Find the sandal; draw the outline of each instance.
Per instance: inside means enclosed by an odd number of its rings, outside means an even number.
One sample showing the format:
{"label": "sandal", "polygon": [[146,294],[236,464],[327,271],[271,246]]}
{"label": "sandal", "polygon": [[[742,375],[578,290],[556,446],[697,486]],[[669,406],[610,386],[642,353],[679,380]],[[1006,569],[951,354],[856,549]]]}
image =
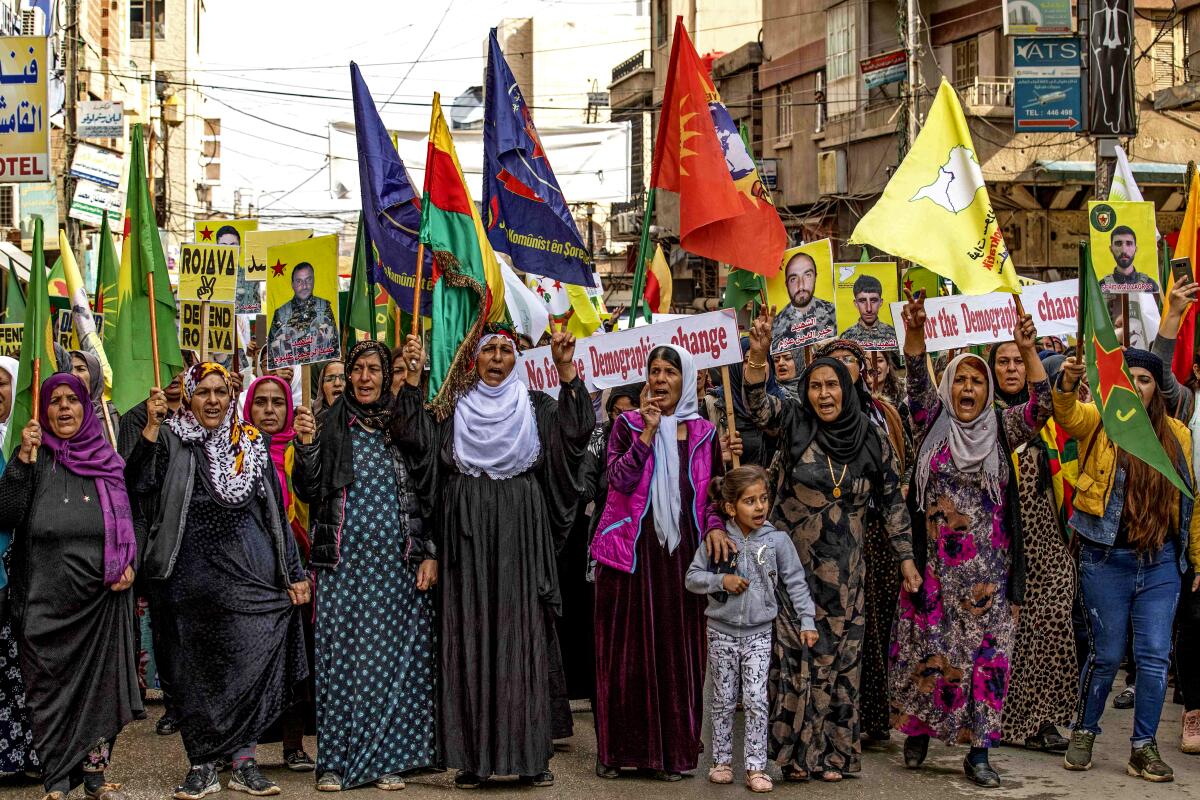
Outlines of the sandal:
{"label": "sandal", "polygon": [[826,769],[820,773],[820,779],[824,782],[828,782],[833,783],[842,781],[844,776],[841,771],[832,769]]}
{"label": "sandal", "polygon": [[406,787],[404,782],[397,774],[387,774],[377,779],[374,783],[375,787],[383,791],[391,791],[402,790]]}
{"label": "sandal", "polygon": [[811,779],[809,773],[805,770],[789,765],[781,769],[783,779],[788,782],[807,782]]}
{"label": "sandal", "polygon": [[713,766],[709,769],[708,778],[711,783],[718,784],[731,784],[733,780],[733,772],[730,764],[718,764]]}
{"label": "sandal", "polygon": [[755,770],[753,771],[747,771],[745,778],[746,787],[751,791],[757,793],[765,793],[773,791],[773,783],[770,777],[762,770]]}
{"label": "sandal", "polygon": [[342,789],[342,780],[340,776],[332,772],[326,772],[318,777],[316,784],[316,790],[320,792],[340,792]]}

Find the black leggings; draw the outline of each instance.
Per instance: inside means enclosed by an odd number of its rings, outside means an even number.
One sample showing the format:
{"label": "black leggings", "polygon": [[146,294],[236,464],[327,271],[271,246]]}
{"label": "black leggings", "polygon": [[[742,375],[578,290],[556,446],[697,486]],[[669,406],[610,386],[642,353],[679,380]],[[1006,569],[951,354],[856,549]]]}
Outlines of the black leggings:
{"label": "black leggings", "polygon": [[1183,696],[1186,711],[1200,710],[1200,592],[1194,593],[1190,590],[1196,573],[1190,570],[1184,577],[1176,620],[1175,661],[1175,672],[1176,684]]}

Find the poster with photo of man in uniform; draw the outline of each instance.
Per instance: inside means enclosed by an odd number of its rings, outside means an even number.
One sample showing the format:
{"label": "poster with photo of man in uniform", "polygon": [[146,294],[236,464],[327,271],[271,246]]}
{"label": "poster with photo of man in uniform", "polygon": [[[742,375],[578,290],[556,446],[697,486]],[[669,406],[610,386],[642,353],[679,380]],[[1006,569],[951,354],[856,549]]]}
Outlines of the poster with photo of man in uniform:
{"label": "poster with photo of man in uniform", "polygon": [[900,299],[896,264],[892,262],[864,262],[860,263],[841,263],[834,265],[837,278],[836,303],[840,337],[859,343],[866,350],[894,350],[899,346],[889,304]]}
{"label": "poster with photo of man in uniform", "polygon": [[267,345],[267,365],[269,369],[307,364],[337,358],[340,350],[337,322],[338,314],[338,236],[329,235],[268,248],[267,315],[269,322]]}
{"label": "poster with photo of man in uniform", "polygon": [[834,273],[831,242],[828,238],[786,250],[783,255],[781,275],[789,302],[778,310],[772,327],[772,353],[793,350],[834,338],[837,333],[837,312],[834,303]]}
{"label": "poster with photo of man in uniform", "polygon": [[1154,203],[1146,201],[1090,201],[1089,206],[1090,246],[1092,262],[1103,293],[1158,293],[1158,246]]}
{"label": "poster with photo of man in uniform", "polygon": [[239,246],[239,254],[237,280],[235,295],[235,308],[237,314],[261,314],[262,306],[258,283],[247,281],[245,276],[246,256],[246,233],[258,230],[258,219],[212,219],[210,220],[196,220],[194,224],[195,237],[193,241],[198,244],[213,244]]}

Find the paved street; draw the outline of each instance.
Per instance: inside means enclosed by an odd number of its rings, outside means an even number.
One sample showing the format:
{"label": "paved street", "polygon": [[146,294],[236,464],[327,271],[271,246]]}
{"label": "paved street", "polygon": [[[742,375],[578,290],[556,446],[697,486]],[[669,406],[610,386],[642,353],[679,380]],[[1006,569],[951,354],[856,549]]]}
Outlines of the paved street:
{"label": "paved street", "polygon": [[[1000,791],[979,790],[965,780],[960,769],[964,750],[932,745],[926,768],[916,773],[903,769],[900,742],[895,738],[885,747],[868,749],[861,778],[848,778],[839,785],[809,784],[777,784],[775,796],[803,795],[807,798],[944,800],[961,797],[998,797],[1026,800],[1049,798],[1200,798],[1200,756],[1183,756],[1176,748],[1179,733],[1178,706],[1168,705],[1160,732],[1164,756],[1177,772],[1175,784],[1153,785],[1124,775],[1131,711],[1107,711],[1107,732],[1097,743],[1097,765],[1088,773],[1066,772],[1058,757],[1004,747],[992,758],[1005,783]],[[511,788],[498,780],[480,792],[487,798],[537,797],[579,800],[653,798],[703,799],[746,797],[750,794],[742,786],[740,768],[734,786],[720,787],[709,784],[702,773],[671,785],[634,777],[608,781],[593,776],[595,741],[589,714],[575,714],[576,734],[551,762],[558,782],[551,789]],[[153,702],[148,709],[150,719],[133,724],[119,741],[110,778],[125,783],[131,800],[164,800],[187,766],[179,738],[155,736],[153,723],[161,713],[161,706]],[[260,764],[284,789],[284,797],[327,798],[314,791],[312,773],[291,773],[282,768],[279,744],[260,747]],[[407,790],[395,800],[454,796],[450,773],[410,777]],[[40,784],[8,784],[0,788],[0,800],[36,800],[42,795]],[[357,790],[353,797],[382,797],[376,789]],[[316,753],[310,739],[309,751]]]}

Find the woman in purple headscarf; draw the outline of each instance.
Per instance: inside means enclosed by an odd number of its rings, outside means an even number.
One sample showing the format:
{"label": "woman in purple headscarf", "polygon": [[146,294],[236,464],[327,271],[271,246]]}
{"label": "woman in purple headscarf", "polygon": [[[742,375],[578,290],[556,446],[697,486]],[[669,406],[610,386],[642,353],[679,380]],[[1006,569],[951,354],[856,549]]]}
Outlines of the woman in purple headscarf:
{"label": "woman in purple headscarf", "polygon": [[112,745],[119,731],[143,710],[137,680],[132,583],[138,550],[123,473],[124,463],[106,440],[83,381],[70,373],[59,373],[43,381],[39,402],[41,425],[31,420],[22,431],[21,444],[0,480],[0,526],[14,528],[10,597],[36,751],[41,759],[47,800],[60,800],[81,783],[91,800],[121,800],[120,785],[108,783],[105,774]]}

